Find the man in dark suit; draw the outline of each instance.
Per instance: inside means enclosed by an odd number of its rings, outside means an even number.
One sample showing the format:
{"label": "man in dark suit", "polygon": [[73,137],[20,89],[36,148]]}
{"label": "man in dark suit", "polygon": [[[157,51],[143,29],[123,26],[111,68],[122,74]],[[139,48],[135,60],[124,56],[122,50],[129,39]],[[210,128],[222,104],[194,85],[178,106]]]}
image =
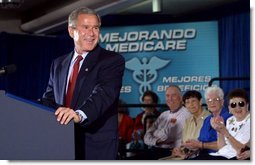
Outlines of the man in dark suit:
{"label": "man in dark suit", "polygon": [[[98,46],[101,22],[100,18],[93,10],[83,7],[74,10],[69,16],[68,21],[68,27],[69,35],[73,38],[75,47],[73,52],[55,59],[52,64],[48,85],[42,99],[45,104],[51,105],[57,107],[55,114],[60,124],[68,124],[72,119],[75,123],[75,153],[76,159],[103,160],[117,158],[118,142],[118,132],[117,109],[119,95],[122,84],[122,79],[125,66],[125,62],[123,57],[117,53],[106,50]],[[78,77],[74,76],[77,70]]]}

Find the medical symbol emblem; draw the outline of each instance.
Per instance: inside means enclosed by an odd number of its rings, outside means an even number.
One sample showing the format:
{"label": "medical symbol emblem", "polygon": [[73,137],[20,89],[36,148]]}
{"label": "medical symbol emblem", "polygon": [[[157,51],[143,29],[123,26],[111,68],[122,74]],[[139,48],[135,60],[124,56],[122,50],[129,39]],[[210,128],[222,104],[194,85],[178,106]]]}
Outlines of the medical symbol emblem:
{"label": "medical symbol emblem", "polygon": [[140,100],[142,103],[141,98],[142,96],[145,91],[150,90],[151,90],[151,84],[157,79],[158,75],[157,71],[167,65],[171,60],[164,60],[159,58],[155,56],[154,56],[149,60],[144,57],[141,61],[136,57],[126,62],[126,68],[132,71],[134,71],[133,72],[132,76],[135,81],[140,84],[139,89],[140,96]]}

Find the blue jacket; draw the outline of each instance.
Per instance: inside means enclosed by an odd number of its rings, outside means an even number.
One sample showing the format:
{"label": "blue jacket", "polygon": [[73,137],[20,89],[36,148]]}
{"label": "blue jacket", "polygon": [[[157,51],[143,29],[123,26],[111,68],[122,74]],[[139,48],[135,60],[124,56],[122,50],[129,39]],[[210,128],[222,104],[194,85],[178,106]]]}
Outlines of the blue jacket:
{"label": "blue jacket", "polygon": [[[210,119],[214,116],[212,114],[210,115],[205,119],[202,127],[200,131],[200,136],[199,134],[198,140],[202,142],[212,142],[217,141],[217,131],[214,129],[212,127],[210,123]],[[223,108],[221,111],[220,116],[223,117],[225,124],[226,122],[226,120],[231,116],[232,116],[228,111],[227,109]],[[216,152],[213,150],[208,150],[209,154],[211,152]]]}

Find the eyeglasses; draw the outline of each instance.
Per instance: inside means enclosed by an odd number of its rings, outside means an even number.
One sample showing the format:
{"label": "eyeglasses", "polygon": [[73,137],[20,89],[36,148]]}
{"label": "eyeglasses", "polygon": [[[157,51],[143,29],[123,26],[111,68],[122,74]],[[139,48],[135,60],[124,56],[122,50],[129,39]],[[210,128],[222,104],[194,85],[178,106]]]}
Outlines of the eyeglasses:
{"label": "eyeglasses", "polygon": [[238,106],[242,108],[243,107],[245,106],[245,102],[243,101],[241,101],[237,103],[235,102],[230,103],[230,107],[232,108],[236,108],[238,103]]}
{"label": "eyeglasses", "polygon": [[216,98],[212,99],[207,99],[207,103],[219,102],[221,99],[219,98]]}

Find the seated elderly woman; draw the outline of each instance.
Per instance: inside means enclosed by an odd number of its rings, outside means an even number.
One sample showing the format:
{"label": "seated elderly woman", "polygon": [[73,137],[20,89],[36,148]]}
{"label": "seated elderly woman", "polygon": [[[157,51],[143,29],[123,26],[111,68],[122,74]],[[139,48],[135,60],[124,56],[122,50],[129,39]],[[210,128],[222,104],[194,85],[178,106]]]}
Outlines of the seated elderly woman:
{"label": "seated elderly woman", "polygon": [[218,148],[217,143],[217,130],[213,129],[210,123],[211,118],[213,118],[217,116],[221,116],[224,120],[225,121],[231,116],[228,111],[224,107],[224,93],[222,89],[220,87],[216,86],[212,86],[205,89],[205,98],[207,105],[208,109],[211,113],[204,121],[200,131],[199,137],[196,139],[191,139],[182,144],[185,148],[188,148],[194,150],[199,150],[199,153],[197,153],[193,154],[186,158],[187,159],[200,160],[206,160],[209,152],[210,153],[217,152]]}
{"label": "seated elderly woman", "polygon": [[226,127],[225,125],[222,118],[218,116],[217,118],[217,116],[211,119],[211,124],[213,128],[217,131],[218,138],[217,143],[219,150],[215,153],[211,153],[208,157],[208,159],[227,160],[232,159],[236,160],[239,152],[240,154],[240,149],[246,144],[250,141],[250,113],[248,107],[248,97],[246,91],[242,89],[235,89],[231,91],[230,92],[228,96],[228,105],[229,111],[234,115],[228,119],[227,118]]}

